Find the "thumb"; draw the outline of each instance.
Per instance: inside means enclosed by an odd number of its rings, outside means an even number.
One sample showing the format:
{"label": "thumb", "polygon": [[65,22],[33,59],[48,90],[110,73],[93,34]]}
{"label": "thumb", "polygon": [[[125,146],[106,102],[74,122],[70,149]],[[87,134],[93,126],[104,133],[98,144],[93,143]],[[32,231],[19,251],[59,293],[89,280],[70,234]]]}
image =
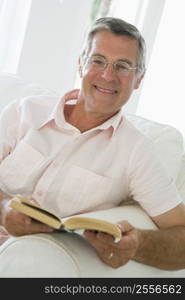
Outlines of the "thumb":
{"label": "thumb", "polygon": [[66,93],[63,97],[64,101],[66,101],[76,99],[78,98],[79,92],[81,90],[77,89],[73,89],[75,90],[72,90]]}
{"label": "thumb", "polygon": [[117,225],[120,229],[122,233],[125,233],[130,231],[134,229],[134,227],[127,221],[119,221],[117,224]]}

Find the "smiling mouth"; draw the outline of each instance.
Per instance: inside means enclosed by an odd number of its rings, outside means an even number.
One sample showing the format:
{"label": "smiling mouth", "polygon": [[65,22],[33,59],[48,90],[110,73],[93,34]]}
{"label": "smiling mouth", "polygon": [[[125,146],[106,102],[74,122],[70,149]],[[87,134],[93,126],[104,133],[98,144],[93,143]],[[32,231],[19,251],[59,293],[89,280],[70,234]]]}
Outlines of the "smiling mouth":
{"label": "smiling mouth", "polygon": [[116,94],[119,92],[117,90],[109,89],[102,88],[96,85],[93,85],[99,92],[107,94]]}

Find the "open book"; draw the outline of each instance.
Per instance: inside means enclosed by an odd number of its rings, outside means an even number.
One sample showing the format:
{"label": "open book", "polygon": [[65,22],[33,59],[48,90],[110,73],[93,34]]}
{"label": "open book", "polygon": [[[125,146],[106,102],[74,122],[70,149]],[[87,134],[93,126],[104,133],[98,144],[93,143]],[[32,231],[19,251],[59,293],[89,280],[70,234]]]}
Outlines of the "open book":
{"label": "open book", "polygon": [[29,216],[34,219],[50,226],[56,229],[73,230],[84,229],[88,229],[100,231],[107,233],[113,236],[117,243],[121,238],[121,231],[117,225],[107,221],[99,219],[80,216],[74,216],[62,219],[55,215],[49,211],[43,208],[38,204],[20,195],[16,195],[15,197],[10,200],[9,205],[12,208],[16,210]]}

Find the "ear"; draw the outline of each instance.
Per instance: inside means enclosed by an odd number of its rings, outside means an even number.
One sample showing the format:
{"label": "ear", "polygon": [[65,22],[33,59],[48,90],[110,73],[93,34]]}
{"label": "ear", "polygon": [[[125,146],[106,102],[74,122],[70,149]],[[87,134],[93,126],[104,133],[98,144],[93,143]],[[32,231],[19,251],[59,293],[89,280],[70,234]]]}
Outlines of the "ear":
{"label": "ear", "polygon": [[78,60],[79,70],[79,75],[81,79],[83,74],[82,70],[82,66],[80,56]]}
{"label": "ear", "polygon": [[135,87],[133,88],[138,89],[140,85],[143,78],[144,78],[145,72],[141,75],[138,75],[137,79],[136,77]]}

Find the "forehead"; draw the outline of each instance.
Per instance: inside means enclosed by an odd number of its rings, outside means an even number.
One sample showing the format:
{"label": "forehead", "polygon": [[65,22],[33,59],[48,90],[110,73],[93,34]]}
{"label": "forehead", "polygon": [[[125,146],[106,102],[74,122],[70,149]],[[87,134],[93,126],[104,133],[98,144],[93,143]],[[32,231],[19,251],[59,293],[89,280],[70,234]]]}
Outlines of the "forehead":
{"label": "forehead", "polygon": [[111,59],[130,59],[131,61],[135,61],[137,60],[138,52],[138,41],[130,38],[131,37],[126,36],[113,34],[112,32],[106,31],[101,31],[96,33],[93,37],[90,50],[89,55],[92,55],[97,53],[103,55],[108,58]]}

